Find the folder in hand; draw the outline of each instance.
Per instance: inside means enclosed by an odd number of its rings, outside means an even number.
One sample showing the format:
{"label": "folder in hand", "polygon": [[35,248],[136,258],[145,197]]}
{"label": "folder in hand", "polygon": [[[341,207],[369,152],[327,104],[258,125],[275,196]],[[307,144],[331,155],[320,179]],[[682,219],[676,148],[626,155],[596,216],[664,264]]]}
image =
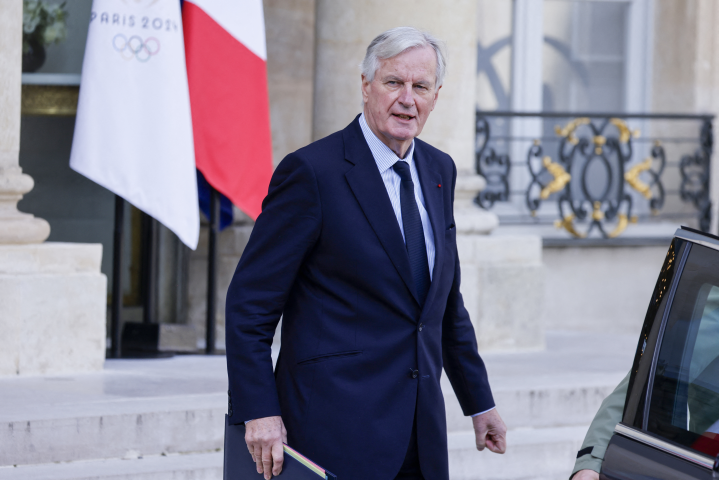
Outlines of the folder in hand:
{"label": "folder in hand", "polygon": [[[257,473],[255,464],[245,442],[245,424],[231,425],[226,415],[225,430],[224,459],[224,480],[259,480],[264,478]],[[284,444],[284,464],[279,478],[286,480],[337,480],[336,476],[316,464],[288,446]]]}

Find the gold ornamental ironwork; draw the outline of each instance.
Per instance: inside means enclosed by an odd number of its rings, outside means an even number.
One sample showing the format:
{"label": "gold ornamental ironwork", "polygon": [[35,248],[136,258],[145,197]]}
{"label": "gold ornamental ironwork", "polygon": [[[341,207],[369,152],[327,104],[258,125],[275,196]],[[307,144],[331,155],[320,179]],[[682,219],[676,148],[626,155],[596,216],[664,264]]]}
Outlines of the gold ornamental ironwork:
{"label": "gold ornamental ironwork", "polygon": [[575,214],[568,214],[561,220],[555,220],[554,226],[559,229],[565,229],[569,233],[576,238],[586,238],[586,235],[576,230],[574,223],[575,218]]}
{"label": "gold ornamental ironwork", "polygon": [[544,200],[548,199],[551,194],[556,193],[564,189],[567,183],[571,180],[571,176],[560,164],[552,162],[550,157],[546,156],[542,160],[542,164],[553,177],[553,179],[540,191],[540,198]]}
{"label": "gold ornamental ironwork", "polygon": [[[615,238],[622,234],[626,228],[629,222],[628,216],[624,213],[618,214],[618,222],[614,230],[608,233],[608,238]],[[633,219],[632,223],[636,223],[636,219]]]}
{"label": "gold ornamental ironwork", "polygon": [[651,169],[653,160],[650,156],[642,162],[634,166],[628,171],[626,172],[624,177],[626,182],[635,190],[644,196],[649,201],[652,197],[651,187],[639,179],[639,175],[643,172]]}
{"label": "gold ornamental ironwork", "polygon": [[[568,214],[561,220],[556,220],[554,223],[555,228],[565,230],[575,238],[582,239],[587,238],[587,234],[579,231],[574,222],[576,218],[574,214]],[[617,222],[613,230],[607,234],[607,238],[615,238],[621,235],[626,229],[629,223],[637,223],[637,216],[630,217],[624,213],[617,214]],[[591,217],[594,222],[602,222],[605,218],[605,213],[601,210],[602,202],[594,202],[593,209]]]}
{"label": "gold ornamental ironwork", "polygon": [[[713,115],[610,114],[560,112],[542,113],[483,112],[478,110],[476,117],[476,171],[486,177],[492,190],[478,194],[476,202],[487,209],[496,201],[510,201],[510,195],[523,195],[527,211],[533,218],[519,220],[528,224],[542,223],[552,217],[540,213],[546,206],[555,206],[558,211],[552,220],[556,226],[576,238],[587,238],[598,232],[603,239],[615,238],[625,233],[629,225],[638,221],[633,205],[639,203],[643,212],[647,210],[656,216],[663,210],[667,195],[677,196],[682,202],[694,204],[700,229],[709,231],[713,205],[709,193],[710,166],[712,162],[714,142]],[[640,136],[640,131],[631,127],[632,119],[653,120],[688,120],[701,122],[697,148],[681,156],[678,162],[668,163],[665,147],[656,139],[651,147],[643,144],[637,150],[634,139]],[[507,136],[507,119],[533,117],[545,124],[553,119],[562,119],[553,126],[558,138],[544,146],[541,138],[526,147],[526,162],[520,163],[510,157],[509,151],[516,155],[521,152],[507,147],[509,142],[520,141],[526,146],[527,138]],[[510,165],[527,165],[528,184],[520,190],[511,189]],[[667,190],[665,184],[667,167],[680,167],[671,177],[672,181],[679,175],[680,188]],[[493,144],[489,126],[491,118],[496,118],[496,127],[500,133]],[[684,143],[691,138],[666,139],[671,143]],[[650,151],[637,159],[636,150]]]}
{"label": "gold ornamental ironwork", "polygon": [[591,123],[591,119],[588,117],[582,117],[571,120],[565,127],[555,126],[555,132],[558,136],[562,137],[566,137],[568,142],[574,145],[578,144],[579,140],[574,133],[576,129],[583,125],[587,125]]}

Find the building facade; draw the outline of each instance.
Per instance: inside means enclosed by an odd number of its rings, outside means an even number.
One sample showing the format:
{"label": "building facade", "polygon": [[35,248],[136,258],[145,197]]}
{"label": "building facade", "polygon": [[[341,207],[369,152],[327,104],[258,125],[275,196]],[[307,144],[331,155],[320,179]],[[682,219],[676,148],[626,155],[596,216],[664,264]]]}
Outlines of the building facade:
{"label": "building facade", "polygon": [[[700,147],[702,119],[626,118],[630,132],[642,131],[633,141],[633,161],[639,164],[662,138],[668,165],[662,177],[666,198],[661,209],[655,209],[645,194],[608,179],[610,168],[587,166],[587,191],[624,188],[633,202],[631,216],[639,218],[636,225],[625,226],[631,250],[623,251],[593,231],[595,250],[573,243],[570,229],[556,230],[552,223],[567,220],[557,212],[561,193],[553,192],[534,210],[526,208],[532,176],[524,159],[538,139],[554,165],[562,136],[554,132],[585,112],[611,114],[715,114],[719,109],[719,34],[713,26],[719,21],[719,7],[714,0],[484,0],[383,2],[376,0],[264,0],[274,163],[278,163],[286,154],[344,127],[361,111],[359,66],[367,45],[376,34],[397,25],[410,25],[426,29],[447,42],[449,61],[447,80],[422,138],[452,155],[463,177],[472,178],[477,174],[482,137],[478,133],[478,118],[486,118],[493,131],[490,147],[514,166],[506,172],[484,171],[490,193],[498,178],[507,192],[485,207],[499,215],[503,230],[516,235],[539,235],[545,239],[546,286],[537,286],[545,292],[550,327],[571,327],[569,307],[563,310],[561,299],[568,295],[586,301],[587,292],[567,286],[578,281],[563,260],[576,255],[590,271],[609,255],[618,263],[639,256],[654,276],[654,258],[665,248],[657,246],[679,222],[699,226],[696,202],[682,198],[683,178],[679,163],[682,156]],[[2,92],[23,109],[19,140],[19,167],[36,182],[18,204],[18,209],[50,222],[49,242],[99,243],[103,248],[101,271],[110,278],[114,195],[70,170],[68,164],[74,125],[71,102],[78,89],[91,0],[68,1],[68,39],[48,48],[45,64],[37,72],[22,74],[22,88]],[[168,229],[154,224],[136,209],[127,206],[123,298],[125,319],[192,326],[200,349],[204,344],[207,234],[205,225],[197,251],[187,250]],[[224,294],[252,228],[251,221],[236,209],[234,223],[220,234],[217,309],[219,347],[224,337]],[[699,187],[714,206],[719,200],[719,176],[707,165],[698,175],[714,175]],[[515,117],[512,112],[568,114],[564,117]],[[0,109],[0,126],[19,115],[16,110]],[[548,185],[551,172],[546,168],[534,189]],[[717,208],[710,210],[709,227],[717,232]],[[597,303],[599,321],[615,314]],[[591,214],[608,219],[606,202]],[[527,263],[530,270],[540,263],[534,256]],[[0,173],[0,185],[9,174],[7,168]],[[630,305],[631,315],[646,307]],[[492,118],[492,111],[509,114]],[[618,221],[606,227],[610,234]],[[610,138],[614,133],[594,135]]]}

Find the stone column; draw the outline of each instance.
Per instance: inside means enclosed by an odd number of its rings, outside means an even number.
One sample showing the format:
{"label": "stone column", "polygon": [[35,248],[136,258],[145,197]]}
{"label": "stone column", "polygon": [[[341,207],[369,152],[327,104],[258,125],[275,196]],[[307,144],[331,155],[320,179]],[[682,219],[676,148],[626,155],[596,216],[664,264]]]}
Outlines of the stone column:
{"label": "stone column", "polygon": [[47,221],[17,211],[17,203],[33,186],[33,180],[22,172],[19,164],[21,97],[21,73],[23,0],[5,0],[0,3],[0,333],[0,376],[78,373],[102,369],[105,357],[106,279],[100,272],[102,246],[97,244],[42,243],[51,232]]}
{"label": "stone column", "polygon": [[0,6],[0,244],[18,244],[41,243],[49,237],[50,227],[46,221],[17,210],[17,203],[24,194],[32,190],[34,184],[31,177],[23,173],[19,165],[21,93],[22,37],[22,14],[23,4],[22,0],[6,0]]}

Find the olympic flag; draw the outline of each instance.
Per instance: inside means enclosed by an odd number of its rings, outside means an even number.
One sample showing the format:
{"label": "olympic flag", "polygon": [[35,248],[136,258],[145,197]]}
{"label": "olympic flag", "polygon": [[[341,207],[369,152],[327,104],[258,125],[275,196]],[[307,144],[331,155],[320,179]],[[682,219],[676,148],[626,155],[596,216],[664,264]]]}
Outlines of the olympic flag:
{"label": "olympic flag", "polygon": [[184,0],[183,13],[187,66],[192,111],[196,164],[210,184],[251,217],[255,218],[260,214],[262,201],[266,195],[272,173],[272,151],[266,66],[266,46],[262,0]]}
{"label": "olympic flag", "polygon": [[178,0],[94,0],[92,9],[82,73],[81,86],[70,163],[71,168],[122,197],[169,228],[190,248],[196,249],[199,235],[199,215],[192,128],[180,6]]}

